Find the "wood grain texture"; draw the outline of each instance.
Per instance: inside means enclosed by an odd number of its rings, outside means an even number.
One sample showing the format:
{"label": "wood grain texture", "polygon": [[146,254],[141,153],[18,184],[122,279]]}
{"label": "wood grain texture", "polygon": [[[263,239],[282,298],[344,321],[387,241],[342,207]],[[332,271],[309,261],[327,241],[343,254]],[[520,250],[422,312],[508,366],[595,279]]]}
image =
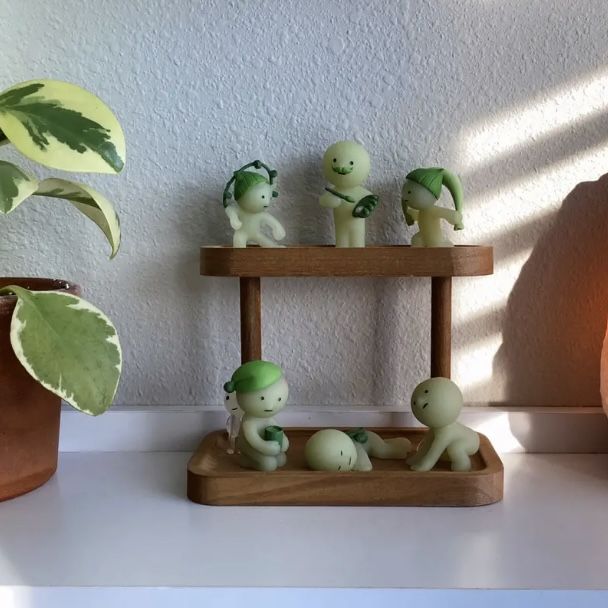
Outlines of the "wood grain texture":
{"label": "wood grain texture", "polygon": [[241,331],[241,363],[253,360],[258,360],[262,358],[261,311],[261,286],[259,277],[252,278],[240,278],[240,309]]}
{"label": "wood grain texture", "polygon": [[[503,496],[503,465],[488,439],[481,434],[480,452],[473,459],[473,470],[467,473],[451,472],[447,463],[441,462],[436,470],[424,473],[410,470],[403,460],[386,460],[372,459],[374,470],[370,472],[329,473],[312,471],[305,468],[304,447],[307,440],[318,428],[285,430],[291,442],[286,466],[278,471],[267,473],[239,468],[237,456],[226,454],[226,437],[224,431],[215,431],[206,436],[188,463],[188,498],[196,503],[212,505],[388,506],[480,506],[500,501]],[[402,428],[375,429],[383,437],[406,436],[416,445],[421,439],[425,429]]]}
{"label": "wood grain texture", "polygon": [[460,246],[444,248],[418,248],[397,245],[393,246],[371,246],[363,248],[337,248],[333,246],[291,246],[284,248],[265,248],[255,247],[239,248],[210,246],[201,248],[201,275],[233,277],[286,277],[309,276],[344,277],[367,276],[436,276],[441,277],[490,275],[493,271],[493,248],[488,246]]}
{"label": "wood grain texture", "polygon": [[431,289],[431,377],[443,376],[441,377],[451,378],[451,318],[452,296],[452,281],[450,277],[433,277]]}

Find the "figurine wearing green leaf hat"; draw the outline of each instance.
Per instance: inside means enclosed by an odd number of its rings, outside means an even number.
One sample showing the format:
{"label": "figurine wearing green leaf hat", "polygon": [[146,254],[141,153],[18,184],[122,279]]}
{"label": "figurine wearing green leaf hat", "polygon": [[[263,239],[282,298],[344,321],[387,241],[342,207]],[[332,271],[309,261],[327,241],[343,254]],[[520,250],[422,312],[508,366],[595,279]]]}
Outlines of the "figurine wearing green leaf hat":
{"label": "figurine wearing green leaf hat", "polygon": [[[450,247],[454,245],[443,235],[440,224],[442,219],[453,225],[455,230],[463,230],[462,216],[463,194],[461,182],[457,176],[444,168],[421,168],[413,171],[408,174],[402,189],[402,207],[406,222],[409,226],[418,222],[419,232],[414,235],[411,242],[412,246],[427,247]],[[451,210],[436,204],[440,198],[443,185],[449,190],[454,202],[455,210]]]}
{"label": "figurine wearing green leaf hat", "polygon": [[[278,192],[273,187],[277,172],[260,161],[256,160],[245,165],[235,172],[225,187],[223,195],[223,205],[227,216],[234,231],[233,242],[233,248],[243,248],[250,244],[255,244],[265,247],[281,247],[275,241],[285,238],[285,230],[279,221],[266,211],[272,199],[278,196]],[[271,230],[274,241],[267,236],[261,231],[265,227]],[[248,169],[257,169],[264,169],[269,177]],[[230,199],[234,199],[235,203],[231,204]]]}
{"label": "figurine wearing green leaf hat", "polygon": [[268,361],[257,360],[244,363],[233,374],[231,380],[224,385],[224,390],[228,393],[236,393],[236,400],[243,414],[237,442],[237,447],[241,466],[262,471],[273,471],[286,464],[286,452],[289,447],[288,438],[274,420],[274,415],[285,407],[288,395],[288,385],[280,367]]}

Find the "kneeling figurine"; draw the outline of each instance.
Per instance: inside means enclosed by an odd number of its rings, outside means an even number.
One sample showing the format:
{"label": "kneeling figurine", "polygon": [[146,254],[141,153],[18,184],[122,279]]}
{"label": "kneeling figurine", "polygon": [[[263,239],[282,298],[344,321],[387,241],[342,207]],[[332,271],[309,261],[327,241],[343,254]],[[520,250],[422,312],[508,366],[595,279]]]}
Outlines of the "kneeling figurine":
{"label": "kneeling figurine", "polygon": [[241,466],[262,471],[273,471],[286,464],[286,453],[289,447],[289,440],[272,416],[282,410],[286,403],[288,395],[288,385],[280,367],[268,361],[257,360],[244,363],[233,374],[231,380],[224,385],[224,390],[229,394],[235,392],[237,402],[243,413],[235,448],[239,451],[239,462]]}
{"label": "kneeling figurine", "polygon": [[406,461],[414,471],[430,471],[444,455],[449,460],[453,471],[469,471],[471,467],[471,457],[479,450],[480,439],[478,433],[456,421],[463,405],[463,396],[457,385],[447,378],[435,377],[420,383],[414,390],[411,401],[412,411],[417,420],[429,427],[415,454]]}
{"label": "kneeling figurine", "polygon": [[384,440],[374,432],[359,428],[351,431],[344,432],[334,429],[325,429],[318,431],[310,437],[305,446],[305,458],[309,468],[319,471],[371,471],[373,467],[369,457],[384,459],[404,459],[411,447],[410,441],[405,438],[393,438]]}

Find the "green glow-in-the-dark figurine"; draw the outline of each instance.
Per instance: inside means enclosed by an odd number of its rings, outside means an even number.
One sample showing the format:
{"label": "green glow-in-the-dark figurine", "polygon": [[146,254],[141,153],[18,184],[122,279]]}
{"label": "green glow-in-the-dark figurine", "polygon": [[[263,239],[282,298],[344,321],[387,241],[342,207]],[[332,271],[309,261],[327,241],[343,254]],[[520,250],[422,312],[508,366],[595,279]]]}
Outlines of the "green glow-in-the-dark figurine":
{"label": "green glow-in-the-dark figurine", "polygon": [[311,469],[321,471],[372,471],[371,457],[383,459],[405,459],[407,454],[411,447],[410,441],[405,438],[393,438],[385,440],[374,432],[360,428],[345,432],[334,429],[325,429],[318,431],[310,437],[305,446],[305,456],[307,464]]}
{"label": "green glow-in-the-dark figurine", "polygon": [[463,396],[457,385],[447,378],[435,377],[422,382],[415,388],[411,400],[412,411],[415,417],[429,428],[415,454],[406,461],[412,469],[418,471],[430,471],[444,454],[451,462],[451,468],[455,471],[469,471],[471,467],[471,456],[478,452],[480,443],[479,435],[471,429],[457,422],[463,403]]}
{"label": "green glow-in-the-dark figurine", "polygon": [[[454,225],[454,230],[463,230],[462,217],[463,194],[461,182],[458,177],[445,168],[417,168],[407,175],[402,190],[402,207],[406,222],[410,226],[416,221],[420,230],[412,238],[411,246],[428,247],[449,247],[454,245],[443,234],[441,228],[441,219]],[[440,198],[443,185],[449,190],[454,202],[455,210],[451,210],[436,204]]]}
{"label": "green glow-in-the-dark figurine", "polygon": [[[245,165],[235,172],[225,187],[223,195],[223,205],[227,216],[234,231],[233,242],[233,248],[245,248],[248,243],[266,247],[281,247],[277,243],[264,234],[261,229],[265,226],[270,229],[275,240],[282,240],[285,236],[285,230],[279,221],[266,211],[273,197],[277,197],[278,193],[273,185],[278,172],[257,160]],[[268,177],[250,169],[265,169]],[[233,197],[235,204],[229,203]]]}
{"label": "green glow-in-the-dark figurine", "polygon": [[356,142],[348,141],[341,141],[329,146],[323,158],[323,172],[325,177],[331,185],[325,188],[326,192],[319,198],[320,206],[334,209],[334,218],[337,247],[365,247],[365,219],[369,217],[378,203],[378,197],[365,189],[362,185],[369,175],[370,169],[370,158],[365,148]]}
{"label": "green glow-in-the-dark figurine", "polygon": [[285,407],[288,395],[288,385],[280,367],[268,361],[257,360],[244,363],[233,373],[231,380],[224,385],[224,389],[228,394],[235,393],[238,404],[243,413],[236,445],[239,452],[241,466],[262,471],[273,471],[286,464],[286,452],[289,447],[289,440],[283,431],[276,423],[273,416]]}

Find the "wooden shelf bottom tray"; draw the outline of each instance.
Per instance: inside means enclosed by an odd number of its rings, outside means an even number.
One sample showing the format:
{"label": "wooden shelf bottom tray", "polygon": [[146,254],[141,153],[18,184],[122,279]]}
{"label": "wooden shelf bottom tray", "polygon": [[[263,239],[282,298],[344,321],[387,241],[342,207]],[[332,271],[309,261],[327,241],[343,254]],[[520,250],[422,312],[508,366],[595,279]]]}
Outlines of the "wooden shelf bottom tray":
{"label": "wooden shelf bottom tray", "polygon": [[[194,502],[208,505],[341,506],[480,506],[500,501],[503,496],[503,464],[486,436],[481,435],[480,451],[473,458],[473,469],[468,473],[451,472],[448,463],[442,462],[431,472],[417,472],[410,470],[403,460],[388,460],[372,459],[374,469],[370,472],[318,472],[307,469],[304,460],[304,447],[307,439],[319,429],[313,428],[285,429],[290,441],[287,464],[279,470],[268,473],[242,469],[238,464],[238,456],[226,454],[226,433],[216,430],[205,437],[188,463],[188,498]],[[406,436],[416,445],[421,439],[425,429],[413,428],[375,429],[383,437]]]}

